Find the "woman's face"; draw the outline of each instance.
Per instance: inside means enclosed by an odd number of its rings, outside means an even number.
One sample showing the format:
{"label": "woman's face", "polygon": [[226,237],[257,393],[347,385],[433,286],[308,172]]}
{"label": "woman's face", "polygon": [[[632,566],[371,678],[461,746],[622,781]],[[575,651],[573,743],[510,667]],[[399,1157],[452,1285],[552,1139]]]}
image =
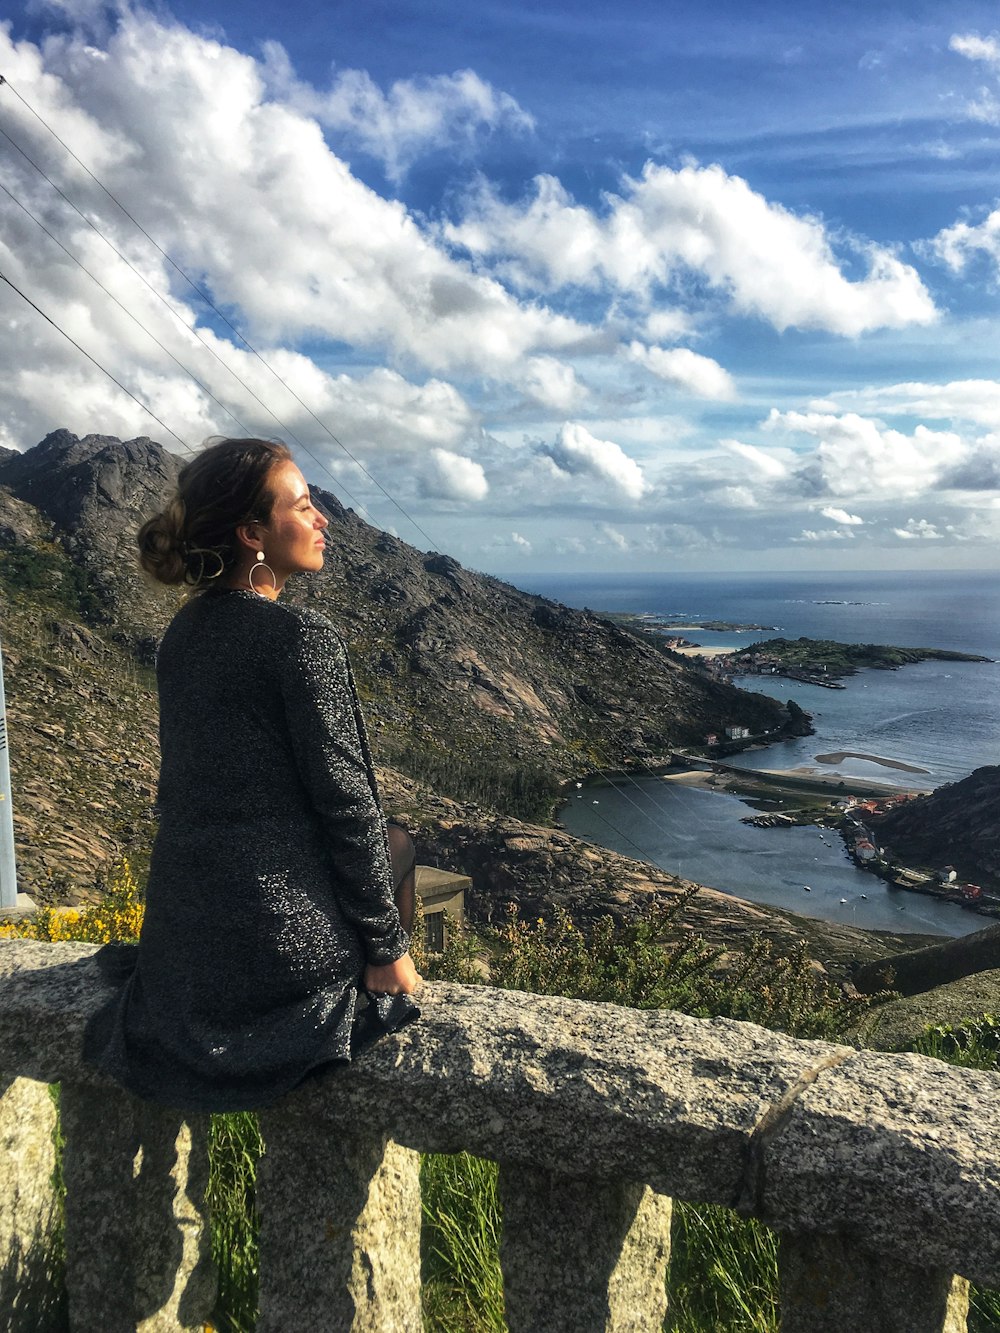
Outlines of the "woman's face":
{"label": "woman's face", "polygon": [[273,571],[279,588],[290,574],[302,571],[318,571],[323,567],[325,544],[323,533],[329,521],[312,503],[308,486],[298,467],[291,460],[275,464],[269,475],[269,488],[274,499],[271,515],[266,525],[260,525],[263,533],[262,547],[266,561]]}

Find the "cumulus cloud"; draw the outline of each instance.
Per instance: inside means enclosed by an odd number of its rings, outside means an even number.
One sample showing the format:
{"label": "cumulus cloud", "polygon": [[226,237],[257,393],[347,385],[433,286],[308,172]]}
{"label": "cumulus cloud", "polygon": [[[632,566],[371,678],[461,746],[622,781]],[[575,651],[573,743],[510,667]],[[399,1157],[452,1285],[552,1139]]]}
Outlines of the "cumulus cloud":
{"label": "cumulus cloud", "polygon": [[984,62],[1000,71],[1000,42],[994,34],[985,38],[977,34],[954,34],[949,41],[950,49],[967,58]]}
{"label": "cumulus cloud", "polygon": [[610,483],[631,500],[639,500],[647,489],[641,467],[615,442],[595,438],[583,425],[567,422],[562,426],[554,443],[546,447],[544,452],[561,472],[573,475],[588,474]]}
{"label": "cumulus cloud", "polygon": [[538,356],[530,358],[525,362],[522,383],[524,390],[539,404],[563,412],[574,408],[587,397],[587,391],[579,382],[572,366],[553,357]]}
{"label": "cumulus cloud", "polygon": [[263,75],[270,94],[341,137],[349,149],[353,145],[382,162],[389,178],[398,182],[416,159],[429,150],[471,150],[483,134],[502,130],[518,134],[532,130],[535,121],[509,94],[499,91],[468,69],[445,75],[395,81],[385,93],[363,69],[338,71],[324,92],[297,78],[285,49],[277,42],[264,43]]}
{"label": "cumulus cloud", "polygon": [[910,518],[904,528],[893,528],[894,535],[904,540],[940,540],[942,535],[933,524],[924,519],[917,520]]}
{"label": "cumulus cloud", "polygon": [[[995,74],[1000,74],[1000,42],[994,34],[986,37],[973,33],[952,35],[949,44],[950,49],[967,59],[985,64]],[[965,112],[971,119],[990,124],[1000,124],[1000,101],[989,87],[981,87],[974,98],[965,105]]]}
{"label": "cumulus cloud", "polygon": [[825,507],[820,511],[823,516],[834,522],[850,526],[862,525],[865,521],[859,516],[848,513],[846,510],[834,507]]}
{"label": "cumulus cloud", "polygon": [[674,341],[689,336],[693,330],[693,321],[689,312],[679,309],[661,309],[650,312],[643,324],[643,331],[646,337],[655,342]]}
{"label": "cumulus cloud", "polygon": [[915,381],[838,392],[835,398],[810,404],[811,411],[836,412],[849,404],[863,411],[883,412],[932,420],[960,421],[1000,428],[1000,380],[969,379],[939,384]]}
{"label": "cumulus cloud", "polygon": [[421,479],[421,489],[426,496],[459,501],[479,501],[485,498],[490,489],[483,467],[472,459],[439,448],[434,448],[429,452],[427,469]]}
{"label": "cumulus cloud", "polygon": [[628,346],[627,353],[630,358],[664,381],[699,397],[717,400],[733,400],[736,396],[736,387],[729,373],[713,359],[684,348],[665,349],[657,346],[649,347],[634,339]]}
{"label": "cumulus cloud", "polygon": [[722,439],[719,444],[726,450],[749,463],[756,471],[764,476],[777,479],[788,475],[788,463],[759,447],[733,439]]}
{"label": "cumulus cloud", "polygon": [[975,492],[1000,491],[1000,439],[988,437],[975,445],[970,451],[968,456],[942,476],[941,483],[944,488]]}
{"label": "cumulus cloud", "polygon": [[973,254],[982,253],[996,263],[1000,263],[1000,208],[993,210],[980,224],[971,224],[965,221],[959,221],[938,233],[931,242],[931,248],[953,272],[962,273]]}
{"label": "cumulus cloud", "polygon": [[822,543],[850,538],[853,534],[841,528],[820,530],[804,529],[799,536],[790,538],[794,542],[805,542]]}
{"label": "cumulus cloud", "polygon": [[[319,124],[288,103],[268,97],[261,63],[224,44],[140,13],[126,13],[103,51],[78,36],[48,41],[43,52],[0,31],[0,64],[10,79],[184,267],[199,274],[217,301],[234,311],[253,341],[335,340],[436,374],[468,372],[521,382],[527,362],[580,346],[594,331],[535,302],[521,303],[498,282],[446,253],[398,201],[383,198],[356,178],[325,142]],[[76,327],[67,298],[77,280],[57,252],[40,268],[33,258],[49,242],[34,235],[18,252],[32,260],[23,274],[37,296],[50,296]],[[7,181],[75,251],[87,232],[23,167],[12,169]],[[101,224],[162,291],[179,281],[160,256],[144,248],[121,218],[109,212]],[[59,178],[67,161],[33,119],[11,102],[8,106],[19,140]],[[0,209],[4,238],[30,225],[6,199]],[[66,184],[85,207],[91,204],[76,174]],[[104,300],[89,290],[82,311]],[[115,266],[105,251],[101,273]],[[132,347],[140,342],[133,328],[126,339]]]}
{"label": "cumulus cloud", "polygon": [[773,408],[764,428],[818,441],[797,470],[796,477],[805,495],[904,497],[919,494],[935,484],[944,472],[964,458],[968,448],[957,434],[916,426],[911,436],[854,413],[839,415],[814,412],[780,412]]}
{"label": "cumulus cloud", "polygon": [[620,195],[608,195],[602,215],[578,204],[552,175],[536,178],[534,196],[523,204],[509,204],[486,184],[470,202],[465,219],[446,228],[447,239],[475,255],[494,258],[508,279],[525,287],[608,286],[648,298],[677,272],[690,271],[727,296],[735,311],[769,320],[776,328],[812,328],[852,336],[877,328],[927,324],[936,317],[935,305],[915,270],[886,249],[871,243],[857,243],[854,251],[867,263],[867,276],[853,281],[843,275],[823,223],[814,217],[796,215],[752,190],[745,180],[725,172],[720,166],[669,168],[648,162],[639,179],[625,178]]}

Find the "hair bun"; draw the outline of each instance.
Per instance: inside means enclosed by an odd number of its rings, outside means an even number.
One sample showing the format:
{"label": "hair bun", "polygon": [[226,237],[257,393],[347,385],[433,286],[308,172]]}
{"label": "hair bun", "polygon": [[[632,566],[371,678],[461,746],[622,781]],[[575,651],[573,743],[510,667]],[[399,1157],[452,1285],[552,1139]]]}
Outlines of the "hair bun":
{"label": "hair bun", "polygon": [[140,566],[157,581],[167,585],[176,585],[184,582],[188,571],[186,544],[184,536],[185,508],[180,498],[175,498],[166,509],[149,520],[143,525],[137,536]]}

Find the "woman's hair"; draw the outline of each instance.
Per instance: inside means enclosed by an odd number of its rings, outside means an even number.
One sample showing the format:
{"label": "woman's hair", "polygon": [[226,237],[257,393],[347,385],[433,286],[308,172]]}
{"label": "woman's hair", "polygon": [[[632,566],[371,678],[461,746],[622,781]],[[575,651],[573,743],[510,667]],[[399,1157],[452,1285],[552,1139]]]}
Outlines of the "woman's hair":
{"label": "woman's hair", "polygon": [[170,585],[185,583],[198,592],[234,566],[238,555],[236,526],[253,521],[267,523],[274,501],[267,482],[274,465],[291,459],[290,450],[282,443],[267,440],[225,438],[209,445],[179,471],[177,491],[164,510],[143,524],[137,536],[140,566],[159,582]]}

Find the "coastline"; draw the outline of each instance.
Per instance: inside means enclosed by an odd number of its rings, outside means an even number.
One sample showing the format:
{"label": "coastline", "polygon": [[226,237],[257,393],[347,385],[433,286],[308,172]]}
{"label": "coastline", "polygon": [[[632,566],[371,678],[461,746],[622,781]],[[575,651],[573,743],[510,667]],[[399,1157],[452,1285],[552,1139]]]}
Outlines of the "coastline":
{"label": "coastline", "polygon": [[[897,790],[890,784],[867,778],[859,779],[838,774],[824,774],[807,767],[788,769],[747,769],[719,764],[704,768],[679,769],[656,774],[664,780],[707,789],[723,789],[737,795],[758,796],[763,788],[769,793],[783,791],[790,795],[885,796]],[[932,788],[919,789],[923,795]],[[907,771],[926,771],[912,768]]]}

